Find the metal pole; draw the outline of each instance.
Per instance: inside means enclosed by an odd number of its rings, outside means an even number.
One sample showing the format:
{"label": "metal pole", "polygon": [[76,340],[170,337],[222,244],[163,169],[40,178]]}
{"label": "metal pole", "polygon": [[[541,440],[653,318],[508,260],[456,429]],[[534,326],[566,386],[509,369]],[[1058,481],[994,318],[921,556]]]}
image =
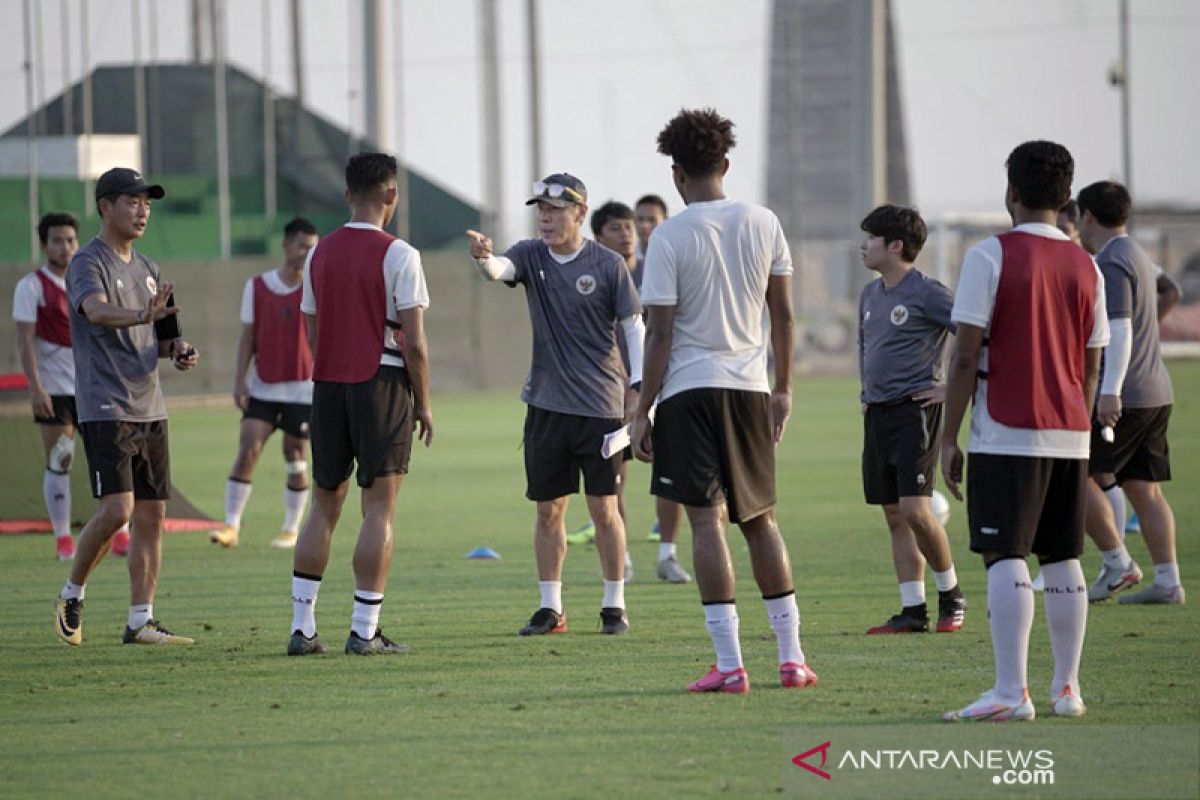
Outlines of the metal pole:
{"label": "metal pole", "polygon": [[[482,157],[484,180],[484,205],[481,217],[481,228],[488,235],[497,239],[502,238],[504,169],[502,132],[504,128],[500,118],[500,80],[498,50],[499,27],[496,0],[479,0],[478,24],[481,59],[480,67],[482,108],[481,112],[483,152]],[[487,388],[486,367],[483,356],[482,331],[483,300],[481,283],[477,279],[468,282],[469,296],[468,340],[470,349],[473,377],[477,388]]]}
{"label": "metal pole", "polygon": [[393,41],[393,55],[395,66],[393,95],[395,99],[395,113],[393,135],[396,156],[400,165],[397,176],[397,207],[395,215],[395,234],[408,242],[411,237],[411,227],[407,164],[405,151],[406,139],[404,132],[404,110],[405,104],[403,54],[403,6],[397,3],[393,9],[394,18]]}
{"label": "metal pole", "polygon": [[1122,157],[1124,182],[1131,196],[1133,195],[1132,165],[1132,139],[1130,97],[1130,33],[1128,0],[1119,0],[1121,82],[1120,80],[1121,102]]}
{"label": "metal pole", "polygon": [[190,0],[190,36],[191,58],[192,63],[197,64],[201,63],[203,55],[203,0]]}
{"label": "metal pole", "polygon": [[30,261],[36,263],[39,259],[39,240],[36,231],[38,221],[39,189],[37,151],[37,127],[35,109],[33,70],[33,25],[34,15],[33,0],[23,0],[23,19],[24,67],[26,74],[27,137],[28,190]]}
{"label": "metal pole", "polygon": [[[144,172],[159,173],[162,169],[161,157],[163,133],[161,128],[162,112],[159,93],[159,82],[158,13],[159,3],[155,0],[148,2],[148,48],[149,52],[147,82],[148,98],[146,102],[147,115],[150,109],[149,100],[153,100],[154,119],[147,121],[147,138],[148,162],[144,166]],[[155,126],[153,132],[148,128],[151,123]]]}
{"label": "metal pole", "polygon": [[391,95],[389,73],[386,67],[386,54],[389,38],[388,12],[390,4],[385,0],[362,0],[363,93],[365,136],[380,150],[390,150]]}
{"label": "metal pole", "polygon": [[36,108],[35,113],[37,118],[36,129],[39,136],[48,136],[48,125],[46,121],[44,47],[40,0],[34,0],[32,5],[33,39],[32,62],[34,70],[36,92],[35,97]]}
{"label": "metal pole", "polygon": [[538,19],[538,0],[526,0],[526,10],[530,104],[530,166],[535,180],[543,177],[542,157],[541,89],[540,68],[540,41]]}
{"label": "metal pole", "polygon": [[142,41],[141,0],[131,0],[133,66],[135,113],[136,132],[139,140],[139,156],[140,162],[136,167],[143,171],[148,161],[146,114],[145,77],[142,55]]}
{"label": "metal pole", "polygon": [[70,24],[68,4],[68,0],[60,0],[59,6],[60,12],[60,25],[62,36],[61,44],[63,68],[63,82],[62,107],[63,121],[62,132],[64,136],[70,136],[74,134],[74,100],[71,82],[71,59]]}
{"label": "metal pole", "polygon": [[263,82],[263,136],[264,186],[264,211],[268,221],[274,221],[277,214],[276,157],[274,95],[271,83],[272,77],[271,16],[271,0],[262,0],[263,14],[263,49],[264,59]]}
{"label": "metal pole", "polygon": [[221,258],[226,259],[231,257],[231,237],[229,169],[225,45],[225,9],[224,0],[210,0],[212,30],[217,158],[220,250]]}
{"label": "metal pole", "polygon": [[91,158],[94,121],[93,116],[92,68],[90,60],[90,30],[88,10],[88,0],[80,0],[80,28],[82,87],[82,124],[84,144],[83,149],[84,193],[83,203],[86,218],[91,218],[95,212]]}
{"label": "metal pole", "polygon": [[303,42],[303,28],[302,11],[299,0],[291,0],[292,53],[296,103],[299,112],[303,112],[306,100],[304,73]]}
{"label": "metal pole", "polygon": [[870,79],[869,110],[868,197],[872,209],[886,201],[887,194],[886,148],[887,134],[886,101],[885,0],[870,0],[870,17],[869,73]]}

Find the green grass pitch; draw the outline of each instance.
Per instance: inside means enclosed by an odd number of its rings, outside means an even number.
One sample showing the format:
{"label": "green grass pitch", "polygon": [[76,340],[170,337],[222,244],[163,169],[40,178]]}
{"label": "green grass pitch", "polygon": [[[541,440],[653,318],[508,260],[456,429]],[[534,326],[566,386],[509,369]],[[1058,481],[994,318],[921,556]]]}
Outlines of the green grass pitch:
{"label": "green grass pitch", "polygon": [[[45,536],[4,537],[0,545],[0,796],[179,797],[312,796],[366,792],[411,797],[563,797],[770,796],[783,786],[782,735],[789,725],[935,723],[939,711],[961,705],[990,685],[992,671],[981,564],[967,551],[964,507],[955,502],[949,527],[961,581],[970,603],[965,629],[953,635],[869,638],[862,631],[894,612],[898,603],[882,514],[862,503],[858,465],[861,429],[853,381],[805,378],[797,384],[793,419],[778,456],[779,517],[793,558],[806,654],[822,680],[815,690],[785,691],[777,686],[774,643],[737,534],[733,534],[744,652],[754,688],[748,696],[690,696],[683,691],[713,660],[695,587],[663,585],[652,578],[656,547],[645,539],[653,518],[645,464],[631,469],[629,535],[636,571],[627,593],[632,633],[619,639],[598,636],[599,563],[592,547],[571,547],[564,574],[569,635],[526,639],[514,635],[538,603],[532,552],[533,505],[524,500],[520,435],[523,407],[513,394],[435,397],[435,446],[417,451],[398,505],[394,564],[382,622],[388,634],[413,646],[407,657],[360,659],[341,655],[352,603],[350,556],[360,512],[352,498],[337,533],[318,608],[319,627],[332,652],[324,657],[288,659],[291,555],[268,547],[281,517],[283,474],[277,438],[268,443],[244,522],[241,549],[222,552],[196,533],[168,536],[155,612],[169,628],[198,638],[190,649],[127,648],[119,645],[127,602],[126,570],[118,558],[106,559],[88,586],[83,647],[69,649],[52,637],[52,599],[66,576]],[[1200,722],[1199,615],[1195,605],[1166,608],[1117,607],[1110,603],[1092,608],[1081,679],[1090,713],[1081,721],[1039,719],[1038,726]],[[1200,365],[1174,363],[1177,401],[1171,426],[1175,480],[1166,488],[1177,515],[1183,580],[1200,592]],[[171,416],[174,479],[199,506],[218,516],[237,439],[234,410],[192,410]],[[1044,622],[1038,610],[1030,668],[1033,698],[1044,712],[1051,664]],[[463,554],[482,544],[499,550],[500,562],[466,561]],[[571,527],[584,521],[584,504],[576,498],[567,518]],[[1144,543],[1131,536],[1132,554],[1149,569]],[[1093,576],[1099,557],[1089,545],[1084,571]],[[681,537],[681,561],[691,561],[687,531]]]}

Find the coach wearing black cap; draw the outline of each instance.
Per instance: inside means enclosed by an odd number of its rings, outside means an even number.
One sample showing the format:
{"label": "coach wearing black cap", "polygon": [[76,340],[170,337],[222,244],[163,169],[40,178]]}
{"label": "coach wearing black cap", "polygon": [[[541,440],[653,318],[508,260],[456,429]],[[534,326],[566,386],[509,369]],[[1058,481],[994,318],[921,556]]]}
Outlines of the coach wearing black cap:
{"label": "coach wearing black cap", "polygon": [[145,233],[153,200],[165,197],[164,187],[147,183],[135,169],[115,168],[103,173],[96,185],[96,201],[103,225],[98,236],[78,251],[68,267],[66,282],[76,373],[76,404],[89,467],[88,480],[99,506],[81,533],[74,565],[56,604],[55,633],[70,646],[82,644],[82,611],[86,579],[107,552],[112,535],[130,521],[132,537],[128,554],[132,601],[123,640],[125,644],[192,644],[191,639],[173,634],[154,620],[152,606],[161,558],[161,536],[170,483],[166,412],[157,371],[158,358],[170,357],[177,369],[187,370],[197,365],[197,352],[164,323],[179,311],[168,302],[174,286],[162,280],[158,266],[131,246]]}
{"label": "coach wearing black cap", "polygon": [[[521,635],[561,634],[567,627],[561,592],[561,571],[566,552],[565,516],[568,496],[578,492],[582,472],[588,509],[596,529],[595,545],[603,566],[605,589],[601,605],[601,633],[622,634],[628,630],[623,590],[625,531],[617,503],[621,455],[606,459],[600,454],[604,435],[620,428],[627,413],[637,403],[634,388],[640,381],[644,327],[637,292],[623,260],[616,253],[583,237],[582,225],[587,213],[587,191],[581,179],[557,172],[535,183],[527,205],[536,205],[539,238],[517,242],[502,256],[493,256],[491,239],[469,230],[470,252],[481,272],[490,280],[525,285],[533,335],[532,366],[521,397],[528,407],[524,431],[524,454],[528,498],[538,504],[534,543],[542,602]],[[627,377],[617,345],[617,336],[627,337],[631,376]]]}

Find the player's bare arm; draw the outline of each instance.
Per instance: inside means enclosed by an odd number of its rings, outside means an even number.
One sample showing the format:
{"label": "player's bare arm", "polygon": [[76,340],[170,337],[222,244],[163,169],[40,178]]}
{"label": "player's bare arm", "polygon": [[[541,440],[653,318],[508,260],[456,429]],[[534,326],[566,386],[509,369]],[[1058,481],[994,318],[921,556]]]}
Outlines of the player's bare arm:
{"label": "player's bare arm", "polygon": [[979,362],[985,329],[960,322],[948,376],[942,449],[940,458],[942,474],[948,489],[957,500],[963,500],[961,488],[964,469],[964,456],[958,445],[958,435],[969,401],[975,390]]}
{"label": "player's bare arm", "polygon": [[772,348],[775,355],[775,382],[770,401],[773,437],[776,443],[780,442],[791,413],[792,399],[791,372],[794,355],[794,318],[790,275],[770,275],[768,282],[766,298],[771,327]]}
{"label": "player's bare arm", "polygon": [[54,417],[51,398],[44,389],[40,380],[35,342],[36,323],[16,322],[17,338],[19,356],[29,389],[32,408],[35,416],[43,419]]}
{"label": "player's bare arm", "polygon": [[250,359],[253,354],[254,328],[254,323],[243,323],[239,340],[235,366],[233,394],[235,404],[239,409],[246,410],[249,403],[249,395],[246,380]]}
{"label": "player's bare arm", "polygon": [[646,341],[643,358],[642,385],[637,408],[630,422],[630,438],[635,456],[640,460],[648,462],[654,457],[651,439],[652,429],[649,413],[662,387],[669,359],[676,310],[675,306],[653,306],[647,306]]}
{"label": "player's bare arm", "polygon": [[424,442],[427,448],[431,445],[434,433],[430,396],[427,342],[423,325],[423,308],[416,306],[399,312],[400,322],[405,335],[404,348],[404,363],[408,373],[413,391],[414,409],[417,436]]}

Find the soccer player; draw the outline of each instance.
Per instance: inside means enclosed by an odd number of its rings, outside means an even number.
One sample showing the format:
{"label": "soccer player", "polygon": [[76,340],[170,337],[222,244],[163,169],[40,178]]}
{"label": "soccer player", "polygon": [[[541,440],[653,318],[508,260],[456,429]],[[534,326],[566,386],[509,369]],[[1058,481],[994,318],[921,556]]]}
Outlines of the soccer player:
{"label": "soccer player", "polygon": [[1074,199],[1068,201],[1058,212],[1056,219],[1056,226],[1074,242],[1082,246],[1078,225],[1080,214],[1078,205]]}
{"label": "soccer player", "polygon": [[1061,144],[1033,140],[1014,148],[1007,161],[1006,207],[1016,227],[972,246],[964,258],[951,319],[958,324],[948,386],[941,458],[943,476],[951,493],[961,500],[964,459],[956,440],[969,402],[974,396],[968,448],[967,495],[971,550],[980,554],[987,569],[988,611],[995,665],[995,684],[976,701],[943,715],[946,720],[1032,720],[1037,714],[1028,694],[1027,660],[1035,603],[1026,558],[1036,553],[1044,576],[1044,606],[1055,666],[1049,699],[1055,715],[1077,717],[1085,712],[1078,675],[1087,618],[1086,586],[1079,559],[1083,546],[1090,422],[1101,351],[1109,340],[1102,278],[1090,257],[1055,226],[1056,214],[1069,197],[1074,164],[1071,155]]}
{"label": "soccer player", "polygon": [[655,194],[646,194],[637,200],[634,209],[637,241],[634,276],[636,285],[640,290],[645,259],[650,238],[656,228],[670,216],[666,202],[659,196]]}
{"label": "soccer player", "polygon": [[300,309],[304,268],[308,253],[318,242],[317,229],[307,220],[298,216],[285,225],[282,244],[284,265],[248,280],[244,288],[241,311],[242,330],[238,345],[233,398],[243,413],[240,429],[238,453],[226,485],[225,528],[210,534],[210,540],[229,549],[238,545],[241,517],[251,494],[253,471],[267,438],[277,429],[283,429],[283,452],[287,476],[284,495],[284,518],[279,535],[270,543],[276,548],[294,548],[300,521],[309,496],[306,455],[312,397],[312,357]]}
{"label": "soccer player", "polygon": [[[618,509],[617,497],[623,460],[620,453],[607,460],[600,455],[604,436],[622,427],[637,398],[640,385],[644,326],[634,283],[620,256],[583,236],[582,227],[587,214],[587,190],[580,178],[557,172],[535,183],[527,205],[535,205],[540,237],[515,243],[501,257],[493,254],[492,240],[474,231],[467,231],[471,256],[485,278],[525,287],[533,336],[531,367],[521,398],[527,405],[523,442],[528,498],[537,505],[534,547],[539,579],[540,605],[519,635],[539,635],[566,632],[567,620],[562,600],[561,574],[567,546],[564,522],[569,496],[578,492],[582,471],[587,507],[596,529],[595,541],[605,581],[600,613],[602,634],[619,635],[629,630],[624,597],[625,527]],[[623,368],[617,338],[626,337],[630,364],[628,376]]]}
{"label": "soccer player", "polygon": [[391,655],[407,652],[408,646],[385,637],[378,624],[392,559],[392,521],[397,493],[408,470],[414,430],[428,448],[434,435],[429,388],[428,357],[422,316],[429,300],[419,251],[383,230],[397,208],[397,160],[388,154],[365,152],[350,157],[345,167],[346,197],[352,219],[324,238],[309,252],[301,303],[314,356],[311,428],[314,484],[313,505],[294,550],[292,635],[286,648],[289,655],[307,655],[325,652],[316,630],[315,609],[319,587],[328,562],[331,536],[342,511],[356,460],[363,517],[352,561],[356,580],[351,629],[344,648],[346,654]]}
{"label": "soccer player", "polygon": [[[1100,601],[1140,581],[1141,572],[1120,540],[1119,525],[1104,494],[1124,490],[1139,516],[1142,534],[1155,565],[1155,582],[1138,592],[1121,596],[1120,603],[1184,604],[1185,596],[1176,559],[1174,514],[1159,485],[1171,478],[1167,435],[1173,400],[1172,382],[1160,355],[1158,322],[1159,305],[1154,262],[1128,234],[1125,226],[1131,209],[1131,197],[1123,185],[1102,180],[1079,191],[1080,231],[1084,244],[1094,255],[1104,278],[1112,339],[1104,352],[1104,367],[1091,444],[1090,472],[1096,480],[1089,482],[1089,532],[1093,532],[1105,558],[1101,574],[1089,590],[1089,600]],[[1103,425],[1112,428],[1113,442],[1100,435]]]}
{"label": "soccer player", "polygon": [[[641,295],[648,312],[643,391],[629,432],[637,458],[653,461],[651,492],[684,505],[693,532],[693,563],[706,621],[717,655],[717,665],[687,688],[693,692],[746,693],[750,682],[742,663],[733,568],[726,537],[726,518],[740,526],[749,549],[754,575],[777,639],[781,685],[800,688],[818,683],[800,646],[799,620],[787,547],[775,521],[774,451],[790,415],[794,327],[791,294],[792,263],[786,239],[776,216],[766,208],[727,198],[722,183],[729,166],[727,153],[736,143],[732,122],[711,109],[682,111],[658,133],[658,152],[671,158],[673,183],[688,208],[659,226],[649,244]],[[767,375],[768,330],[775,355],[775,384],[772,392]],[[656,398],[659,404],[653,425],[648,414]]]}
{"label": "soccer player", "polygon": [[[610,201],[592,213],[591,224],[596,241],[614,251],[623,258],[636,287],[640,288],[640,266],[636,254],[638,239],[635,229],[635,212],[623,203]],[[676,557],[673,534],[670,542],[660,543],[660,554],[657,562],[656,573],[660,580],[672,583],[689,583],[692,577],[680,566]],[[624,497],[627,475],[627,462],[633,458],[632,448],[626,448],[623,455],[618,496],[619,512],[628,532],[628,525]],[[618,337],[622,359],[628,375],[630,367],[627,347],[622,338]],[[631,565],[627,553],[626,562],[626,578],[628,581]]]}
{"label": "soccer player", "polygon": [[199,361],[195,348],[177,336],[176,308],[169,303],[174,284],[163,280],[158,265],[132,247],[147,229],[152,201],[166,196],[162,185],[148,185],[136,170],[118,167],[106,171],[96,182],[95,195],[101,220],[100,234],[77,252],[68,267],[66,281],[75,368],[77,412],[89,469],[89,482],[99,506],[80,534],[76,558],[56,604],[55,634],[68,645],[82,644],[82,613],[87,579],[106,554],[116,531],[129,522],[132,534],[128,557],[131,599],[123,640],[124,644],[165,645],[193,644],[192,639],[171,633],[153,618],[153,602],[161,561],[161,537],[170,484],[167,414],[159,382],[157,361],[169,357],[177,370],[190,370]]}
{"label": "soccer player", "polygon": [[[45,263],[37,270],[24,276],[15,286],[12,312],[17,332],[17,348],[28,384],[33,413],[43,441],[46,464],[43,479],[43,494],[55,539],[58,560],[72,560],[75,556],[75,545],[71,533],[71,492],[69,471],[74,460],[76,439],[75,367],[71,344],[65,277],[68,264],[78,249],[78,220],[70,213],[52,212],[42,216],[37,228]],[[113,539],[112,552],[123,556],[128,550],[129,536],[127,527],[122,527]]]}
{"label": "soccer player", "polygon": [[901,597],[901,611],[882,624],[868,629],[867,634],[928,632],[930,625],[925,602],[924,563],[932,567],[938,592],[937,632],[953,632],[962,626],[966,604],[957,579],[946,532],[930,507],[940,442],[942,406],[944,400],[943,355],[947,335],[955,328],[949,318],[954,296],[942,283],[921,273],[913,264],[927,237],[927,228],[917,210],[886,204],[873,210],[859,225],[867,235],[860,249],[864,267],[881,275],[865,287],[860,296],[858,346],[864,429],[862,472],[866,503],[882,506],[891,537],[891,549]]}

